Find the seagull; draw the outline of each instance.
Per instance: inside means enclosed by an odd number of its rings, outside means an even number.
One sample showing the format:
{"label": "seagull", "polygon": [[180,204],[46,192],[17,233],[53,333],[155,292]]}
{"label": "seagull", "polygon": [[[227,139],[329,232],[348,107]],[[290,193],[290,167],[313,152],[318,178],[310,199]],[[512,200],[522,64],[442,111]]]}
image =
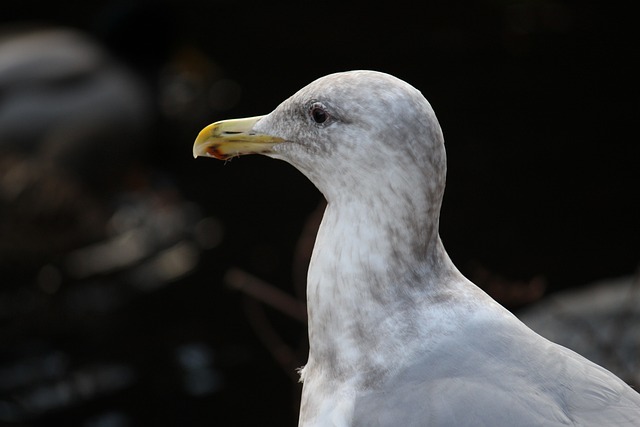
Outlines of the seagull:
{"label": "seagull", "polygon": [[445,186],[446,160],[443,134],[431,105],[415,87],[389,74],[364,70],[329,74],[305,86],[267,115],[216,122],[201,130],[193,147],[193,155],[227,159],[255,152],[288,162],[309,178],[326,198],[328,204],[318,232],[308,272],[307,291],[309,350],[308,363],[300,371],[303,388],[298,425],[302,426],[640,426],[640,395],[615,375],[574,352],[540,336],[462,275],[448,256],[438,232],[440,211]]}

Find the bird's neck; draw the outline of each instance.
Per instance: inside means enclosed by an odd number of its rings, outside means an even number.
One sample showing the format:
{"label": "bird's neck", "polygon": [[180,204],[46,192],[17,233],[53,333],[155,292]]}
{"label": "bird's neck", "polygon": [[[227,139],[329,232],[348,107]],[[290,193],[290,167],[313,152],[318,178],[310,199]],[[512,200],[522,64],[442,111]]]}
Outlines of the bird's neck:
{"label": "bird's neck", "polygon": [[[414,200],[413,209],[404,209],[381,201],[372,205],[363,206],[359,201],[349,202],[329,203],[319,230],[309,270],[307,292],[310,350],[309,363],[305,369],[318,369],[314,364],[328,364],[331,375],[349,377],[368,370],[376,371],[379,357],[408,357],[414,343],[419,343],[422,335],[430,334],[429,324],[437,328],[442,304],[453,291],[445,285],[456,281],[450,275],[458,274],[442,246],[437,230],[437,212]],[[369,372],[368,381],[377,377]],[[415,346],[416,352],[424,350]]]}

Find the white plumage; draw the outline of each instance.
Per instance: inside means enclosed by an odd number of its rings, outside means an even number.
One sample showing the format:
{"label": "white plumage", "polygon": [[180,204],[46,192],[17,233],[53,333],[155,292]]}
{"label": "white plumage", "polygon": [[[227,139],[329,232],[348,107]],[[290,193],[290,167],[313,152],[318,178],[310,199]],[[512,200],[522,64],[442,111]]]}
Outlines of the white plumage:
{"label": "white plumage", "polygon": [[328,75],[306,86],[269,114],[243,122],[218,122],[202,131],[194,147],[194,154],[224,158],[256,152],[287,161],[304,173],[325,195],[328,205],[318,234],[309,270],[307,293],[310,357],[302,372],[303,386],[300,426],[417,426],[640,425],[640,396],[616,376],[571,351],[536,334],[467,279],[452,265],[438,234],[439,213],[445,184],[446,162],[443,135],[432,108],[418,90],[393,76],[369,70]]}

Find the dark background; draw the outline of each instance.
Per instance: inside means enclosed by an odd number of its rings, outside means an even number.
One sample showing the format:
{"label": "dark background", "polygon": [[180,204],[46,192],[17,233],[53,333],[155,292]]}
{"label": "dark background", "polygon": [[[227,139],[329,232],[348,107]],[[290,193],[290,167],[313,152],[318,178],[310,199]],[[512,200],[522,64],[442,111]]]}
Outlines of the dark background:
{"label": "dark background", "polygon": [[[39,247],[38,232],[22,238],[11,203],[2,204],[3,231],[14,231],[16,241],[33,240],[30,251],[13,259],[10,248],[3,252],[0,315],[0,424],[23,426],[109,426],[295,425],[300,388],[292,368],[306,361],[305,325],[224,285],[223,275],[232,267],[241,269],[298,298],[306,250],[298,242],[304,226],[321,203],[321,196],[304,177],[287,164],[256,156],[225,162],[192,158],[191,145],[201,127],[218,119],[266,114],[296,90],[326,73],[354,69],[373,69],[391,73],[420,89],[434,107],[444,131],[448,155],[448,184],[442,212],[441,234],[451,257],[464,273],[506,305],[517,310],[548,294],[606,278],[634,274],[640,261],[638,105],[637,78],[637,28],[629,10],[616,2],[493,0],[379,4],[201,2],[187,1],[4,2],[0,18],[7,33],[29,24],[63,26],[81,30],[137,76],[150,101],[144,133],[133,138],[120,168],[101,174],[95,187],[76,177],[83,186],[76,200],[92,199],[99,219],[88,234],[65,244]],[[186,214],[175,242],[198,242],[197,262],[178,278],[145,288],[140,285],[138,265],[80,278],[64,270],[67,255],[74,250],[109,237],[102,227],[117,210],[151,198]],[[157,215],[158,204],[143,203],[143,224]],[[56,229],[62,237],[78,222],[63,222]],[[34,228],[50,226],[46,219],[33,213]],[[73,215],[83,219],[90,208],[82,205]],[[0,110],[10,106],[0,90]],[[37,211],[39,204],[32,202],[27,215]],[[83,164],[99,161],[88,155]],[[216,241],[202,244],[202,235]],[[44,280],[52,270],[56,280]]]}

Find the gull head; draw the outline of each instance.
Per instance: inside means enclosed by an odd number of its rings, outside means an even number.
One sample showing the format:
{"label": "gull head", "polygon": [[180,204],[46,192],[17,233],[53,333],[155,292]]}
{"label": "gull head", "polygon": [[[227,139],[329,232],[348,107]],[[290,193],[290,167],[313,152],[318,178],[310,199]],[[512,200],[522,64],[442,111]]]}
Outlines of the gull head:
{"label": "gull head", "polygon": [[194,156],[204,156],[226,159],[241,155],[257,153],[284,160],[296,167],[314,183],[330,202],[344,196],[352,197],[354,193],[391,191],[397,193],[426,190],[439,207],[442,195],[446,170],[446,159],[442,133],[433,109],[420,91],[400,79],[384,73],[372,71],[351,71],[327,75],[311,83],[280,104],[274,111],[266,115],[242,119],[227,120],[211,124],[201,131],[193,147]]}

